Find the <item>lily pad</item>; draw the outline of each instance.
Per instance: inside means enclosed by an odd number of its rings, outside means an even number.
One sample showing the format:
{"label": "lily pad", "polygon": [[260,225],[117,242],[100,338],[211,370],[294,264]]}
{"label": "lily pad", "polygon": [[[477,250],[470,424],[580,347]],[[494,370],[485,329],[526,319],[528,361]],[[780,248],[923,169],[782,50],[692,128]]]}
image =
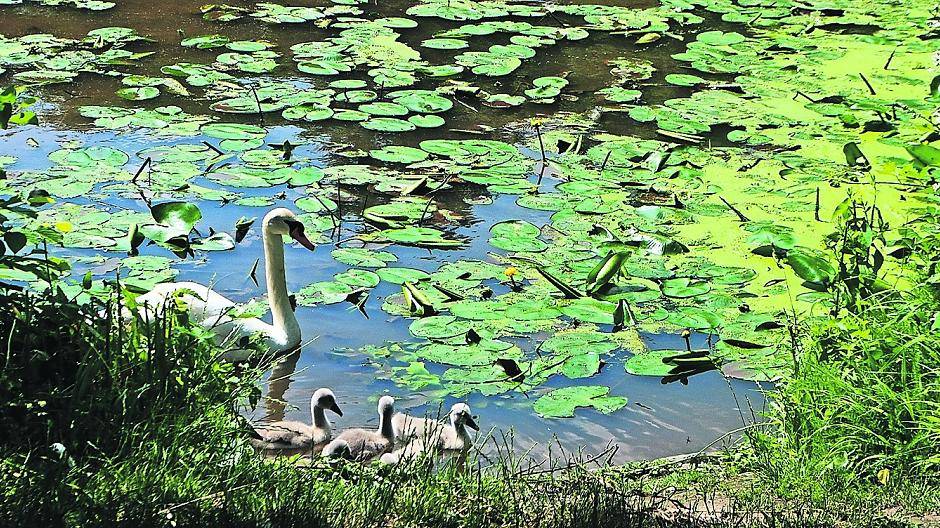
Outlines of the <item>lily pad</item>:
{"label": "lily pad", "polygon": [[558,418],[573,417],[577,408],[582,407],[590,407],[604,414],[610,414],[624,407],[628,402],[627,398],[618,396],[609,396],[610,388],[605,386],[587,385],[562,388],[554,390],[539,398],[534,405],[534,409],[540,416],[548,418]]}

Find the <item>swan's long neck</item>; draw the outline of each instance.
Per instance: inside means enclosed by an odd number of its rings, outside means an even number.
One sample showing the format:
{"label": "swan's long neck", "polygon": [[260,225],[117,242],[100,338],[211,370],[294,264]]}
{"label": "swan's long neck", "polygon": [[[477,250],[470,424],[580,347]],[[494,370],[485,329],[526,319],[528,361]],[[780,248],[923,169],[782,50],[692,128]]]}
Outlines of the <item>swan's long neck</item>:
{"label": "swan's long neck", "polygon": [[321,429],[325,429],[329,428],[329,423],[325,416],[324,409],[312,402],[311,409],[312,409],[313,423],[314,428]]}
{"label": "swan's long neck", "polygon": [[268,301],[272,312],[274,329],[286,336],[286,348],[292,348],[299,345],[301,337],[300,327],[291,307],[286,282],[284,255],[284,243],[281,235],[270,233],[266,227],[263,233],[263,239],[265,258],[265,272]]}
{"label": "swan's long neck", "polygon": [[391,439],[395,437],[394,436],[391,418],[393,413],[390,409],[383,409],[380,414],[379,433],[385,438]]}
{"label": "swan's long neck", "polygon": [[450,421],[453,428],[456,434],[457,438],[466,440],[470,437],[462,420],[459,420],[456,416],[452,416]]}

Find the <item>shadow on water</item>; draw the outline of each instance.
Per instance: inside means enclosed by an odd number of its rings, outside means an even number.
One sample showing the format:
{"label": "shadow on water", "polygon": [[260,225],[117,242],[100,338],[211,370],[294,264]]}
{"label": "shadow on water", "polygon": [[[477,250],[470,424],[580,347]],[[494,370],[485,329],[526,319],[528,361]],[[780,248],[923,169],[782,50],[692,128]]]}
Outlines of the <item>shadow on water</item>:
{"label": "shadow on water", "polygon": [[[484,429],[513,430],[517,447],[544,446],[554,436],[568,449],[602,450],[610,441],[619,447],[615,461],[656,457],[697,450],[725,433],[753,420],[764,404],[758,385],[724,378],[715,371],[695,376],[687,386],[676,383],[663,386],[658,378],[625,375],[622,351],[591,382],[611,387],[611,393],[630,397],[628,406],[610,415],[583,408],[573,420],[545,420],[531,412],[531,399],[538,395],[513,393],[492,397],[473,394],[468,400]],[[333,387],[346,414],[337,425],[375,425],[375,399],[384,392],[396,396],[399,409],[418,414],[435,412],[442,406],[380,377],[366,355],[338,351],[413,339],[408,331],[409,319],[388,315],[379,308],[384,298],[400,290],[384,282],[372,292],[366,305],[369,319],[348,303],[297,309],[297,315],[308,342],[299,353],[283,358],[270,373],[266,400],[252,418],[309,420],[309,396],[317,387]],[[328,31],[288,25],[275,26],[252,20],[223,24],[204,21],[198,14],[202,1],[163,2],[156,9],[151,1],[127,0],[108,12],[94,13],[29,6],[3,7],[0,33],[9,36],[48,32],[61,37],[82,37],[91,29],[107,26],[129,26],[156,40],[136,47],[155,52],[141,67],[140,74],[159,75],[160,66],[177,62],[211,62],[216,52],[181,48],[178,44],[182,37],[220,32],[235,39],[265,39],[276,43],[283,55],[272,77],[291,78],[290,45],[329,37]],[[63,141],[79,139],[87,145],[107,144],[132,153],[154,145],[154,139],[139,133],[117,135],[90,129],[89,122],[77,114],[77,107],[90,104],[128,105],[114,96],[118,80],[84,74],[73,85],[44,87],[41,96],[46,105],[42,127],[29,127],[5,134],[0,153],[19,155],[18,169],[35,170],[48,166],[47,156]],[[390,246],[400,265],[429,271],[458,258],[487,259],[487,230],[500,219],[524,219],[539,225],[549,222],[549,213],[520,208],[512,195],[496,195],[488,205],[468,206],[463,198],[487,195],[482,188],[468,187],[436,196],[437,205],[463,219],[458,226],[443,226],[470,240],[464,249],[449,251]],[[546,49],[508,80],[496,81],[503,92],[519,91],[540,75],[576,72],[570,91],[583,97],[545,110],[583,112],[597,104],[590,93],[610,83],[608,60],[633,53],[633,47],[608,35],[595,35],[591,39]],[[328,151],[331,144],[348,144],[362,149],[390,143],[414,145],[430,137],[468,137],[457,132],[418,132],[389,139],[358,127],[333,124],[300,127],[284,123],[278,116],[265,116],[269,143],[305,143],[295,152],[319,165],[338,163]],[[264,274],[259,272],[257,285],[247,275],[261,252],[260,229],[254,229],[236,249],[219,258],[180,262],[180,279],[212,284],[218,292],[238,302],[265,295]],[[310,283],[327,280],[348,268],[329,257],[337,243],[366,228],[357,214],[363,197],[373,204],[387,199],[362,189],[342,189],[352,196],[345,204],[342,229],[314,253],[293,246],[286,249],[288,287],[293,292]],[[538,106],[505,111],[457,105],[449,122],[452,129],[466,129],[483,122],[497,129],[489,137],[521,143],[531,131],[499,128],[539,112]],[[642,57],[656,65],[657,73],[644,89],[644,101],[654,103],[682,95],[682,89],[664,85],[661,77],[675,65],[668,56],[679,49],[679,43],[665,38],[663,43],[643,50]],[[203,227],[228,232],[240,217],[263,217],[264,209],[197,201],[205,216]],[[303,190],[280,187],[243,190],[243,196],[274,196],[276,205],[291,207]],[[605,131],[655,137],[654,129],[636,129],[614,115],[601,121]],[[421,28],[402,31],[404,41],[414,45],[445,25],[423,19]],[[652,349],[684,349],[685,343],[677,336],[647,336]],[[170,102],[193,114],[207,114],[205,100],[175,97]],[[134,199],[110,196],[105,206],[143,211],[146,205]],[[399,0],[361,7],[400,16],[406,4]],[[589,3],[647,7],[648,2],[593,1]],[[556,375],[545,386],[560,387],[571,382]],[[490,46],[495,40],[474,39],[473,48]],[[194,137],[159,141],[163,144],[193,142]],[[23,151],[27,137],[37,140],[39,146]],[[228,116],[229,120],[256,121],[258,116]],[[695,347],[704,345],[706,336],[695,336]],[[72,250],[68,253],[87,256],[98,252]],[[169,255],[157,249],[146,248],[145,253]],[[105,254],[119,260],[119,253]],[[448,398],[443,409],[455,402]],[[76,204],[93,198],[77,198]]]}

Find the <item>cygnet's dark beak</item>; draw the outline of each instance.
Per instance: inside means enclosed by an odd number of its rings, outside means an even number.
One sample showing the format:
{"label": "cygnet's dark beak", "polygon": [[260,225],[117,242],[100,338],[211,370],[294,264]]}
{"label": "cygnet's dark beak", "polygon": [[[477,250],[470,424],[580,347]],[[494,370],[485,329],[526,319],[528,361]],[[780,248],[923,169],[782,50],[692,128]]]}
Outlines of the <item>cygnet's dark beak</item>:
{"label": "cygnet's dark beak", "polygon": [[334,401],[326,408],[328,409],[340,416],[343,416],[343,413],[336,402]]}
{"label": "cygnet's dark beak", "polygon": [[285,220],[285,222],[288,226],[289,230],[289,236],[306,248],[312,251],[316,251],[316,245],[311,242],[306,236],[304,232],[304,227],[301,221],[294,220]]}
{"label": "cygnet's dark beak", "polygon": [[476,431],[479,431],[479,427],[472,416],[466,413],[465,418],[465,425]]}

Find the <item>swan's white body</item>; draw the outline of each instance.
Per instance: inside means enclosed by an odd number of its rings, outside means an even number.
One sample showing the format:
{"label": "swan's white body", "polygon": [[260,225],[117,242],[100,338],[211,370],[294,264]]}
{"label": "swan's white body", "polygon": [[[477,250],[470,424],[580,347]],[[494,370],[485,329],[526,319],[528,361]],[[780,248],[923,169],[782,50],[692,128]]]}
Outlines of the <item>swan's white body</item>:
{"label": "swan's white body", "polygon": [[425,453],[430,453],[440,451],[467,451],[472,444],[472,437],[466,428],[479,429],[471,414],[470,407],[463,403],[458,403],[452,406],[449,416],[449,423],[445,424],[429,419],[410,416],[399,412],[393,416],[392,423],[396,439],[407,442],[403,447],[393,452],[384,454],[381,459],[384,463],[395,464],[401,461],[414,459]]}
{"label": "swan's white body", "polygon": [[394,433],[392,428],[391,419],[394,412],[394,399],[388,395],[379,399],[378,410],[380,420],[378,430],[374,431],[359,428],[346,430],[341,433],[323,449],[324,453],[333,453],[342,450],[342,443],[347,444],[350,458],[361,461],[365,461],[377,457],[390,450],[394,443]]}
{"label": "swan's white body", "polygon": [[289,450],[321,447],[331,440],[331,425],[323,410],[328,409],[342,416],[342,412],[336,403],[334,394],[330,389],[322,388],[317,390],[311,398],[311,405],[312,425],[297,421],[280,421],[258,425],[254,428],[260,438],[252,441],[253,445],[258,448],[268,450]]}
{"label": "swan's white body", "polygon": [[225,357],[231,360],[244,359],[252,350],[240,345],[245,339],[260,335],[266,350],[276,354],[287,352],[296,348],[301,343],[301,330],[292,309],[287,288],[284,260],[284,235],[290,236],[312,251],[315,247],[304,235],[302,225],[289,209],[277,208],[268,213],[263,220],[262,229],[267,298],[272,313],[273,325],[256,318],[234,318],[228,315],[235,303],[204,285],[192,282],[163,283],[158,285],[151,291],[138,297],[137,301],[142,316],[149,317],[163,309],[169,300],[175,296],[184,301],[191,319],[212,330],[220,343],[235,344]]}

